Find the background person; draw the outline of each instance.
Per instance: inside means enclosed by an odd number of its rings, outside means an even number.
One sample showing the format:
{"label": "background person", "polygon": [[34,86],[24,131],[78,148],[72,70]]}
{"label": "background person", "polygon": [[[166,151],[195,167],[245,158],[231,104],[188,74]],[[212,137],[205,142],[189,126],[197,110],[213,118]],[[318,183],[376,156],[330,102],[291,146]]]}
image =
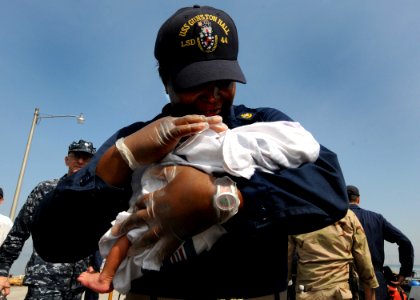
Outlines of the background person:
{"label": "background person", "polygon": [[383,271],[385,257],[384,246],[384,241],[398,244],[399,259],[401,266],[398,275],[397,280],[392,283],[396,286],[399,286],[404,281],[405,277],[411,276],[414,262],[414,250],[411,241],[398,229],[386,220],[381,214],[364,209],[359,206],[360,202],[360,196],[359,189],[353,185],[347,185],[347,191],[350,205],[350,209],[356,214],[365,231],[367,238],[371,255],[372,262],[374,267],[376,276],[380,285],[380,286],[376,291],[376,300],[382,300],[387,299],[387,286]]}
{"label": "background person", "polygon": [[375,300],[375,294],[374,290],[379,286],[373,267],[365,234],[361,224],[353,212],[349,209],[347,215],[339,221],[322,229],[313,232],[289,236],[289,253],[288,251],[289,271],[291,268],[295,252],[297,256],[297,270],[295,286],[297,300],[310,300],[315,299],[336,300],[353,299],[353,295],[349,284],[350,272],[350,265],[354,263],[359,275],[360,281],[364,287],[364,294],[368,300]]}
{"label": "background person", "polygon": [[[92,143],[82,140],[70,144],[68,148],[68,154],[64,159],[65,164],[68,168],[67,173],[59,179],[54,179],[41,182],[33,189],[16,217],[14,224],[5,241],[0,248],[0,287],[7,296],[10,292],[10,284],[8,280],[9,271],[13,263],[19,256],[26,241],[29,237],[35,211],[42,201],[44,201],[46,195],[54,190],[59,182],[67,180],[90,161],[96,151]],[[81,299],[83,293],[85,289],[76,279],[78,275],[86,269],[90,263],[90,256],[82,259],[74,263],[50,263],[43,260],[34,249],[30,258],[26,266],[23,284],[29,287],[25,299],[30,300],[52,299],[59,300],[72,300]],[[48,243],[48,245],[54,243],[54,237]]]}
{"label": "background person", "polygon": [[[293,121],[278,109],[264,107],[250,108],[243,105],[233,105],[237,82],[246,82],[237,60],[238,50],[238,37],[235,24],[228,14],[212,7],[196,5],[179,9],[161,27],[156,38],[155,55],[159,64],[159,73],[170,101],[153,120],[135,123],[119,130],[101,146],[91,163],[64,183],[45,201],[37,212],[33,234],[34,246],[44,259],[60,262],[77,260],[97,249],[99,240],[119,211],[126,210],[131,194],[132,172],[136,167],[158,162],[175,148],[181,139],[206,129],[215,121],[214,116],[219,115],[230,129],[258,122]],[[344,179],[335,153],[321,145],[318,160],[295,168],[276,171],[270,174],[256,170],[251,178],[229,177],[236,183],[239,198],[243,199],[238,206],[230,206],[224,213],[240,211],[223,225],[228,232],[213,245],[212,249],[184,262],[170,265],[157,271],[149,271],[140,278],[132,281],[127,299],[148,299],[156,297],[191,299],[242,298],[264,297],[272,300],[287,287],[287,235],[315,230],[341,219],[348,209]],[[217,215],[223,210],[214,206],[214,201],[224,197],[218,193],[211,175],[189,166],[177,166],[171,181],[161,189],[140,198],[136,204],[137,211],[122,228],[122,234],[133,228],[146,224],[150,227],[141,240],[132,243],[138,249],[151,247],[162,239],[168,240],[170,247],[160,249],[162,255],[168,258],[183,241],[219,222]],[[54,237],[56,243],[47,247],[45,243]],[[62,236],[55,235],[55,228],[60,228]],[[123,137],[123,143],[116,144]],[[72,247],[77,242],[78,248]]]}
{"label": "background person", "polygon": [[[2,214],[0,214],[0,245],[2,244],[13,225],[13,223],[9,217]],[[4,189],[0,188],[0,204],[1,206],[4,202],[4,195],[3,190]]]}

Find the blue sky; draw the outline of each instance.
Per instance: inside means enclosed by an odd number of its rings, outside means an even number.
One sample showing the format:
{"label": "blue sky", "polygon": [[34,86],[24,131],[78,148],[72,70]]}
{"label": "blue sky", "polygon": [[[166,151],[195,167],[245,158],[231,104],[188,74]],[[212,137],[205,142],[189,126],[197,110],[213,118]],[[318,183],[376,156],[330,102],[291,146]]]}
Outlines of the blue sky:
{"label": "blue sky", "polygon": [[[416,253],[420,253],[419,215],[420,207],[418,188],[420,184],[420,79],[420,1],[323,1],[303,0],[215,1],[199,2],[164,0],[146,1],[113,1],[109,0],[73,1],[62,0],[14,1],[0,0],[0,95],[1,111],[0,186],[4,189],[6,202],[0,209],[0,213],[9,215],[35,108],[39,108],[41,114],[63,115],[84,113],[87,122],[81,126],[72,118],[43,119],[36,126],[17,209],[21,207],[30,192],[40,181],[61,176],[66,172],[64,160],[69,142],[83,138],[92,141],[98,146],[117,129],[133,122],[152,118],[167,101],[157,73],[153,50],[155,37],[161,23],[178,8],[198,3],[211,5],[226,10],[234,19],[238,28],[240,45],[239,60],[248,81],[247,85],[239,85],[235,102],[248,105],[276,107],[298,121],[323,144],[337,153],[347,182],[360,188],[363,207],[380,212],[412,240]],[[386,244],[386,263],[398,263],[397,245]],[[25,247],[22,255],[11,271],[21,274],[30,251]]]}

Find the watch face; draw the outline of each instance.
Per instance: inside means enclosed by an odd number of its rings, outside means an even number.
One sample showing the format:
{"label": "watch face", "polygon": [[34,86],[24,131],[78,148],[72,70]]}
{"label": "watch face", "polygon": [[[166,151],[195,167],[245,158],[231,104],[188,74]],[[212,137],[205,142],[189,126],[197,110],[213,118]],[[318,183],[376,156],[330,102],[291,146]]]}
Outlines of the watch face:
{"label": "watch face", "polygon": [[218,208],[225,211],[229,211],[235,209],[237,205],[236,196],[231,193],[224,193],[217,196],[216,203]]}

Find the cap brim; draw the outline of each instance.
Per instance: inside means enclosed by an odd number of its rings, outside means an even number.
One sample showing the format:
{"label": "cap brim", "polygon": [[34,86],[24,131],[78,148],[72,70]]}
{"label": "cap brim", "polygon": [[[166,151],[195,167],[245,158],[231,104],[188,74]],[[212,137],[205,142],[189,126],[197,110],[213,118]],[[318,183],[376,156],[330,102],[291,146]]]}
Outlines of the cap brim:
{"label": "cap brim", "polygon": [[93,156],[94,154],[91,152],[84,150],[70,150],[69,153],[72,152],[81,152],[89,154]]}
{"label": "cap brim", "polygon": [[182,69],[176,74],[172,74],[173,83],[176,88],[182,89],[186,89],[200,85],[208,82],[222,80],[229,80],[246,84],[245,77],[237,61],[235,60],[210,60],[208,61],[202,61],[193,63],[188,65]]}

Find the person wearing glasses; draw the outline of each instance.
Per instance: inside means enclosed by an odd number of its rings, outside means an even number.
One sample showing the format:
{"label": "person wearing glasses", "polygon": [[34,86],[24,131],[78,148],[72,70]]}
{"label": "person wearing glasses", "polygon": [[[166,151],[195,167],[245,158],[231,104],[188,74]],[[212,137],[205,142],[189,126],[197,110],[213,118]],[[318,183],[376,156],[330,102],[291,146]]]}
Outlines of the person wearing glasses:
{"label": "person wearing glasses", "polygon": [[[54,190],[59,182],[68,179],[73,174],[77,172],[89,162],[96,152],[96,150],[92,143],[84,140],[80,140],[70,144],[68,148],[68,153],[64,160],[68,169],[66,174],[60,178],[44,181],[38,184],[31,192],[26,201],[20,210],[8,235],[4,242],[0,248],[0,288],[4,297],[10,294],[10,283],[8,277],[11,266],[19,256],[26,241],[31,235],[30,231],[34,217],[34,212],[47,194]],[[73,263],[50,263],[43,260],[34,249],[25,269],[25,275],[23,284],[27,286],[28,290],[25,300],[55,299],[72,300],[80,299],[86,290],[77,280],[78,275],[91,265],[92,255]]]}

